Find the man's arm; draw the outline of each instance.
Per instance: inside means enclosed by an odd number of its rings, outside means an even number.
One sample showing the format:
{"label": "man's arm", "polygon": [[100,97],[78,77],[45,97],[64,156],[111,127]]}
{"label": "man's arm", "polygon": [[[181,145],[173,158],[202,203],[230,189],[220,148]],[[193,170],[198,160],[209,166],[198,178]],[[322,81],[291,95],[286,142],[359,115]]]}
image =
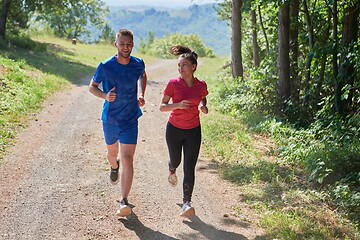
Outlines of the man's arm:
{"label": "man's arm", "polygon": [[99,89],[99,83],[97,83],[93,80],[91,80],[89,86],[89,91],[94,95],[98,97],[106,100],[110,102],[114,101],[116,98],[115,87],[112,89],[107,93],[106,93]]}
{"label": "man's arm", "polygon": [[139,77],[139,91],[138,104],[140,107],[145,105],[145,101],[144,97],[146,88],[147,80],[147,76],[145,71],[140,79]]}

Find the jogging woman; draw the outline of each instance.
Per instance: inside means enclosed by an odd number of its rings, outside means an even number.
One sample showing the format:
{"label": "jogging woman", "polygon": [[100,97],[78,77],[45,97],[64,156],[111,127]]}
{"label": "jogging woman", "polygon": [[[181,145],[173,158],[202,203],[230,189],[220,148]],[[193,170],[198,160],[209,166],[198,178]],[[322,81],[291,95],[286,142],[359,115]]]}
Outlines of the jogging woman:
{"label": "jogging woman", "polygon": [[[171,111],[168,123],[166,129],[166,139],[170,158],[169,163],[169,175],[168,180],[171,186],[176,186],[177,182],[177,178],[176,171],[181,162],[182,150],[184,154],[183,163],[184,176],[183,183],[183,204],[180,216],[185,217],[189,217],[195,215],[195,209],[190,205],[191,201],[195,179],[195,168],[198,158],[201,142],[201,131],[199,113],[199,105],[202,112],[208,114],[206,95],[208,94],[206,83],[194,77],[194,73],[197,67],[197,54],[189,48],[185,46],[177,45],[170,48],[170,53],[178,57],[178,69],[180,76],[175,79],[171,79],[168,83],[165,89],[160,108],[161,111]],[[173,101],[169,104],[170,99]]]}

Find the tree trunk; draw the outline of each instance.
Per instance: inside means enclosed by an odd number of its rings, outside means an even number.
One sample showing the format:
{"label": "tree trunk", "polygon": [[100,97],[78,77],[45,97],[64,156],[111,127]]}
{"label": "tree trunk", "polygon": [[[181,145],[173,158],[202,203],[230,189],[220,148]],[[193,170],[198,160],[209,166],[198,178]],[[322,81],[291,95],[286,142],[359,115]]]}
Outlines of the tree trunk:
{"label": "tree trunk", "polygon": [[[358,21],[359,13],[359,2],[357,5],[349,6],[344,9],[344,13],[342,35],[342,42],[341,40],[342,48],[339,70],[339,77],[338,81],[342,83],[338,84],[343,87],[348,86],[348,90],[347,97],[341,100],[341,108],[344,114],[349,114],[352,110],[352,105],[354,92],[355,70],[354,62],[351,62],[349,58],[347,57],[349,53],[358,51],[353,48],[352,44],[356,43],[358,38],[358,31],[359,25]],[[340,89],[342,95],[344,94],[344,90]]]}
{"label": "tree trunk", "polygon": [[268,55],[269,53],[269,48],[270,50],[268,38],[267,37],[266,30],[264,26],[261,13],[261,8],[259,4],[258,8],[258,12],[260,24],[263,31],[264,36],[266,43],[266,48]]}
{"label": "tree trunk", "polygon": [[298,55],[299,49],[298,39],[299,19],[299,0],[292,0],[290,4],[290,17],[291,21],[290,30],[290,64],[290,70],[291,82],[290,89],[293,102],[297,104],[299,103],[300,83],[298,73],[298,61],[299,53]]}
{"label": "tree trunk", "polygon": [[304,95],[304,100],[303,102],[305,106],[307,106],[309,102],[309,96],[311,95],[310,90],[311,67],[311,65],[313,57],[313,49],[315,38],[312,24],[311,19],[306,0],[303,1],[305,20],[306,18],[307,29],[308,31],[309,53],[307,57],[305,68],[306,68],[305,80]]}
{"label": "tree trunk", "polygon": [[[316,85],[314,96],[313,108],[315,109],[319,109],[319,107],[318,103],[320,102],[321,98],[321,92],[324,80],[325,80],[325,73],[327,58],[327,53],[322,53],[321,60],[320,68],[319,79]],[[326,43],[330,38],[331,20],[332,16],[331,13],[331,9],[328,9],[328,17],[327,22],[328,24],[319,44],[323,46],[327,44]]]}
{"label": "tree trunk", "polygon": [[243,74],[242,55],[241,50],[242,44],[241,42],[242,38],[241,27],[241,18],[242,0],[232,0],[232,16],[231,21],[232,33],[232,37],[231,41],[232,45],[231,49],[232,51],[232,75],[234,78],[238,77],[243,78]]}
{"label": "tree trunk", "polygon": [[251,10],[251,15],[252,19],[251,23],[252,27],[252,37],[253,53],[254,67],[257,68],[260,66],[260,49],[258,44],[257,29],[257,25],[256,14],[255,10]]}
{"label": "tree trunk", "polygon": [[7,18],[11,3],[12,0],[3,0],[2,3],[2,7],[0,13],[0,38],[5,39],[6,27]]}
{"label": "tree trunk", "polygon": [[278,83],[278,98],[279,102],[280,110],[285,110],[285,102],[290,96],[290,68],[289,45],[290,20],[290,9],[289,4],[285,4],[280,7],[279,14],[279,20],[278,29],[279,35],[278,56],[279,60],[278,61],[278,78],[279,76]]}
{"label": "tree trunk", "polygon": [[338,22],[338,21],[337,0],[334,0],[332,8],[333,18],[333,41],[334,45],[333,54],[333,60],[332,58],[333,66],[334,86],[334,108],[337,113],[342,114],[341,101],[341,92],[342,86],[339,84],[342,83],[338,81],[338,56],[337,58],[338,50],[338,36],[337,38],[338,32],[337,28]]}

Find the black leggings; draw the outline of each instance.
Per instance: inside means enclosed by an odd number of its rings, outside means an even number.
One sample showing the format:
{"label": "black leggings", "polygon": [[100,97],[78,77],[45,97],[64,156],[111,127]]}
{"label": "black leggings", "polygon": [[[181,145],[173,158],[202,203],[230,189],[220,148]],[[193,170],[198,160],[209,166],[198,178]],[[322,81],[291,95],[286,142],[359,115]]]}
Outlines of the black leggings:
{"label": "black leggings", "polygon": [[195,168],[197,161],[199,153],[201,142],[201,129],[200,125],[197,127],[190,129],[182,129],[175,127],[169,122],[168,122],[166,130],[166,139],[168,147],[170,159],[169,164],[169,170],[174,172],[181,162],[182,149],[184,154],[184,162],[183,166],[184,168],[183,191],[183,202],[191,201],[192,194],[194,186],[195,178]]}

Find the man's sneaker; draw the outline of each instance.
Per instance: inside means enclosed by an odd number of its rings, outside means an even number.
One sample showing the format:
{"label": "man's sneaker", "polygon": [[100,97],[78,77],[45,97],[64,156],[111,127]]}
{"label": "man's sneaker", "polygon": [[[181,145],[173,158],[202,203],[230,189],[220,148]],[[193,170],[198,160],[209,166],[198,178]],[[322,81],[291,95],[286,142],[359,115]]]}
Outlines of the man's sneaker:
{"label": "man's sneaker", "polygon": [[128,202],[126,198],[125,198],[120,201],[119,211],[118,209],[116,215],[122,217],[124,217],[130,215],[132,211],[130,206],[129,206]]}
{"label": "man's sneaker", "polygon": [[175,187],[176,186],[178,181],[177,177],[176,172],[171,172],[171,171],[169,172],[168,181],[172,187]]}
{"label": "man's sneaker", "polygon": [[120,165],[118,160],[117,159],[118,166],[119,167],[115,169],[111,168],[110,173],[110,182],[114,185],[116,185],[119,181],[119,173],[118,175]]}
{"label": "man's sneaker", "polygon": [[187,217],[187,218],[195,215],[195,209],[192,207],[191,206],[189,201],[188,201],[184,203],[182,207],[182,210],[180,214],[181,217]]}

